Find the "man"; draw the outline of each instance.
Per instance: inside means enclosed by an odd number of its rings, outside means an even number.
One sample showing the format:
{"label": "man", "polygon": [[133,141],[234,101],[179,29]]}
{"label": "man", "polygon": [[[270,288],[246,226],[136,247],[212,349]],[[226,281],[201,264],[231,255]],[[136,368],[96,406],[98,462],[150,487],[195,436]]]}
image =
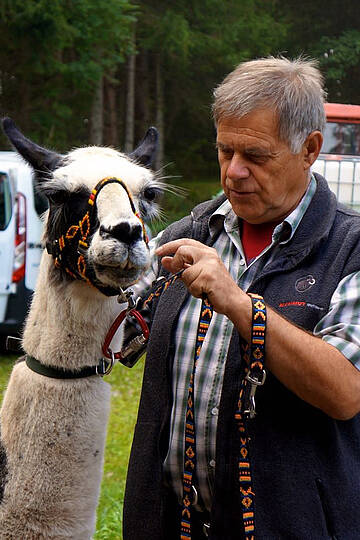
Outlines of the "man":
{"label": "man", "polygon": [[[191,539],[235,540],[243,538],[280,539],[331,538],[350,540],[360,537],[360,515],[356,507],[360,492],[360,313],[360,215],[338,205],[325,180],[309,170],[321,150],[324,121],[322,78],[312,61],[267,58],[240,64],[215,91],[214,113],[217,129],[217,148],[224,196],[198,206],[188,217],[170,226],[154,243],[156,250],[151,269],[139,289],[158,276],[183,270],[182,277],[167,289],[152,308],[152,324],[139,411],[128,475],[124,515],[124,540],[171,540],[179,537],[182,510],[185,418],[201,299],[207,297],[215,310],[196,367],[194,392],[196,428],[196,471],[191,508]],[[267,378],[255,395],[256,416],[245,420],[251,471],[251,492],[254,496],[254,530],[246,528],[239,472],[240,437],[236,414],[241,384],[247,368],[246,344],[251,341],[253,305],[249,292],[263,296],[267,307],[265,359]]]}

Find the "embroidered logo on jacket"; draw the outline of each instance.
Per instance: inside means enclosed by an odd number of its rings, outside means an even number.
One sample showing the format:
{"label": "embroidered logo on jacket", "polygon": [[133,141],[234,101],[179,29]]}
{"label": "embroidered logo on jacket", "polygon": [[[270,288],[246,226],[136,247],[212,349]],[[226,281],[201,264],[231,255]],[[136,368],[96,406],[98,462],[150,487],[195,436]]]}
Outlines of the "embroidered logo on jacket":
{"label": "embroidered logo on jacket", "polygon": [[300,278],[296,281],[295,286],[296,291],[300,292],[304,292],[311,288],[316,282],[315,278],[311,275],[306,275],[308,276],[302,277]]}
{"label": "embroidered logo on jacket", "polygon": [[278,306],[279,308],[296,307],[305,308],[303,307],[311,308],[317,310],[322,311],[325,309],[324,308],[315,304],[307,302],[301,301],[287,301],[285,302],[280,302]]}

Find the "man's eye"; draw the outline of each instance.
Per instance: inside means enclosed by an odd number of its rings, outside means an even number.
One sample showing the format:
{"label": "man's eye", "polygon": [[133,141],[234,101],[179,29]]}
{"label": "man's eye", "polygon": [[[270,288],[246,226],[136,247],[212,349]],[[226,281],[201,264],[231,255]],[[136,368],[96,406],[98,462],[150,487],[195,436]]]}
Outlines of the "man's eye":
{"label": "man's eye", "polygon": [[229,158],[231,158],[232,157],[234,153],[233,150],[229,149],[221,149],[221,153],[224,157]]}
{"label": "man's eye", "polygon": [[266,162],[267,161],[267,157],[265,156],[252,155],[248,155],[247,158],[251,161],[256,164],[261,164]]}

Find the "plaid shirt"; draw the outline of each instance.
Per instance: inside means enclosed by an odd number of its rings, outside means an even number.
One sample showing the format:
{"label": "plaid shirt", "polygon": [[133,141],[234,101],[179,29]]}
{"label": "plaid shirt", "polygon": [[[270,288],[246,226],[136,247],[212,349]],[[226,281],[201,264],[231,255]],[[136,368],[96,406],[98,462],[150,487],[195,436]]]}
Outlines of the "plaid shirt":
{"label": "plaid shirt", "polygon": [[[210,510],[214,483],[217,420],[226,358],[234,324],[225,317],[214,312],[213,318],[203,345],[197,365],[195,381],[195,404],[198,490],[200,496],[199,509]],[[316,191],[316,181],[312,176],[308,189],[296,209],[280,224],[273,230],[272,243],[263,250],[261,254],[247,265],[240,237],[238,219],[231,207],[229,201],[225,201],[209,219],[210,236],[217,237],[214,246],[231,276],[243,290],[247,291],[255,277],[276,255],[278,245],[290,242]],[[182,480],[184,445],[184,424],[189,381],[192,368],[197,327],[200,313],[201,300],[190,296],[182,309],[176,330],[172,388],[173,392],[173,404],[171,418],[169,449],[164,463],[165,481],[176,493],[180,503],[182,496]],[[338,349],[360,370],[360,271],[343,278],[332,297],[329,310],[316,326],[313,332]],[[138,294],[150,285],[157,276],[159,262],[156,256],[152,256],[152,265],[142,280],[134,288]],[[156,248],[161,237],[161,233],[149,243],[152,253]]]}

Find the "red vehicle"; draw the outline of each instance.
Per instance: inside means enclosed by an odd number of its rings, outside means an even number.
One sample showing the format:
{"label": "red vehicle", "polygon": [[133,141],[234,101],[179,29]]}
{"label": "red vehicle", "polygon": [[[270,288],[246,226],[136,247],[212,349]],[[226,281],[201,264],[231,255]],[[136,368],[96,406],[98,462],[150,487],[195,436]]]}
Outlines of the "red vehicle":
{"label": "red vehicle", "polygon": [[313,171],[318,172],[324,176],[328,181],[330,187],[340,201],[350,206],[360,209],[360,105],[352,105],[332,103],[325,103],[325,110],[327,119],[326,128],[324,134],[324,141],[321,153],[318,159],[313,166]]}

